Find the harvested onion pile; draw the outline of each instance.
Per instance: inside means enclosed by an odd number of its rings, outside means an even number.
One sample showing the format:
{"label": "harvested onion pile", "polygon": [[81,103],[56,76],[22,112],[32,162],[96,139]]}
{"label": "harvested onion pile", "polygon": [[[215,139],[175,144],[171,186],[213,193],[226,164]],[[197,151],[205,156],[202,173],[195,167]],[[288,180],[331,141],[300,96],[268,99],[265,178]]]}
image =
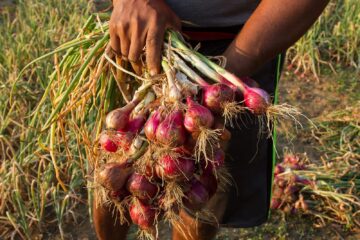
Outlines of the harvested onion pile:
{"label": "harvested onion pile", "polygon": [[309,215],[316,219],[315,226],[325,226],[328,221],[344,225],[348,228],[360,227],[360,201],[359,197],[360,189],[360,162],[355,160],[336,159],[324,162],[324,165],[318,165],[309,163],[306,157],[300,157],[299,155],[287,154],[282,162],[276,165],[271,208],[287,214],[301,213]]}

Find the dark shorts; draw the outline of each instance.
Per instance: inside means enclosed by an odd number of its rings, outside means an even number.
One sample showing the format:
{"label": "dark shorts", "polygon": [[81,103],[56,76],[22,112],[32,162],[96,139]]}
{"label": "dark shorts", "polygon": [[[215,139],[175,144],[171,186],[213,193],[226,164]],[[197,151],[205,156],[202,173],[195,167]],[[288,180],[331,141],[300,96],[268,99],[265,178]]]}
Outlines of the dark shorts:
{"label": "dark shorts", "polygon": [[[259,130],[258,121],[250,113],[246,116],[242,116],[239,127],[231,128],[232,136],[227,149],[226,166],[232,176],[233,182],[232,186],[226,191],[218,191],[210,200],[206,208],[217,216],[220,226],[225,227],[235,227],[237,228],[257,226],[265,222],[268,218],[271,194],[273,159],[273,144],[272,139],[267,138],[264,134],[259,137]],[[260,87],[266,90],[269,94],[273,96],[276,88],[276,76],[277,68],[281,61],[277,58],[268,62],[251,77],[256,80]],[[199,51],[206,55],[212,56],[221,55],[232,41],[230,40],[201,41],[201,47]]]}

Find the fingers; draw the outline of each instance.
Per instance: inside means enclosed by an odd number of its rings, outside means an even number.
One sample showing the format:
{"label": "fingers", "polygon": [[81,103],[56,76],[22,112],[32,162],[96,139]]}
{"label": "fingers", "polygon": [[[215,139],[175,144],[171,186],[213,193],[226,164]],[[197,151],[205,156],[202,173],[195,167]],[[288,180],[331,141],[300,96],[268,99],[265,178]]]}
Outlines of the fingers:
{"label": "fingers", "polygon": [[120,41],[121,55],[124,59],[127,59],[128,57],[130,46],[130,41],[129,34],[127,30],[127,28],[123,27],[118,27],[117,29],[117,33],[119,37]]}
{"label": "fingers", "polygon": [[140,26],[136,26],[133,30],[132,33],[130,46],[129,53],[128,57],[129,61],[134,62],[139,62],[140,56],[142,52],[145,45],[146,40],[146,31],[140,29]]}
{"label": "fingers", "polygon": [[147,36],[146,43],[146,60],[149,71],[152,76],[160,73],[161,50],[164,36],[165,32],[165,28],[160,28],[156,26],[154,26],[149,29]]}
{"label": "fingers", "polygon": [[141,76],[142,74],[142,69],[141,62],[139,61],[137,62],[131,62],[132,67],[136,74]]}
{"label": "fingers", "polygon": [[122,54],[121,53],[120,48],[120,40],[118,36],[117,37],[116,32],[112,31],[110,31],[110,44],[113,51],[118,55]]}

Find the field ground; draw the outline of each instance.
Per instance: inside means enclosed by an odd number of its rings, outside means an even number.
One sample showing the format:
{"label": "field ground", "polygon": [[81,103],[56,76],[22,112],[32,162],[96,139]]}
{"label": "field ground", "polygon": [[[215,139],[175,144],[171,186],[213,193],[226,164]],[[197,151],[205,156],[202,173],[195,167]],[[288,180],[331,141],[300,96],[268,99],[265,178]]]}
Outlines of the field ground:
{"label": "field ground", "polygon": [[[286,66],[279,85],[280,95],[280,102],[285,102],[300,108],[305,115],[315,121],[332,112],[360,104],[360,80],[359,69],[334,63],[335,73],[327,68],[322,68],[318,80],[309,73],[309,77],[303,77],[299,74],[294,74],[292,69]],[[312,219],[306,216],[283,216],[279,213],[273,213],[269,222],[259,227],[247,229],[221,229],[216,239],[221,240],[250,239],[360,239],[360,228],[349,231],[342,226],[331,223],[321,228],[314,228]],[[13,63],[11,59],[21,55],[11,55],[12,51],[18,54],[24,46],[8,45],[14,48],[3,55],[0,48],[0,65],[4,78],[0,80],[0,100],[3,101],[3,93],[7,93],[12,80],[7,81],[5,77],[10,79],[19,71],[17,63],[22,66],[36,56],[52,49],[62,41],[70,39],[74,36],[78,26],[83,23],[84,19],[76,20],[77,26],[70,29],[68,34],[63,39],[50,30],[52,26],[47,26],[50,34],[54,35],[56,40],[50,39],[46,34],[41,36],[48,40],[42,42],[38,39],[32,39],[32,43],[37,41],[44,45],[45,52],[30,51],[26,50],[25,56],[29,58],[20,57]],[[324,154],[318,147],[318,143],[303,119],[304,129],[293,130],[289,131],[289,126],[285,124],[278,126],[278,144],[277,148],[280,159],[284,151],[291,151],[297,153],[305,153],[313,161],[319,161]],[[86,204],[79,204],[75,210],[74,217],[64,217],[63,231],[66,239],[92,240],[96,239],[91,225],[89,221],[88,209]],[[54,222],[43,227],[41,233],[34,232],[31,239],[61,239],[57,223]],[[33,103],[39,98],[43,86],[36,82],[38,88],[28,98]],[[15,8],[14,0],[1,0],[0,5],[0,14],[5,7]],[[160,235],[167,236],[161,239],[170,239],[169,227],[162,226]],[[33,86],[28,87],[24,82],[24,93],[30,93]],[[41,69],[43,76],[39,76],[38,81],[45,81],[45,70]],[[135,229],[132,229],[129,239],[135,239]],[[31,27],[29,32],[25,32],[23,36],[31,36]],[[6,217],[0,216],[0,226]],[[96,0],[100,6],[104,0]],[[48,66],[47,73],[53,68]],[[5,55],[10,59],[6,62]],[[86,1],[79,1],[82,5]],[[63,30],[60,25],[59,32]],[[59,25],[54,22],[54,26]],[[2,235],[0,231],[0,240]]]}

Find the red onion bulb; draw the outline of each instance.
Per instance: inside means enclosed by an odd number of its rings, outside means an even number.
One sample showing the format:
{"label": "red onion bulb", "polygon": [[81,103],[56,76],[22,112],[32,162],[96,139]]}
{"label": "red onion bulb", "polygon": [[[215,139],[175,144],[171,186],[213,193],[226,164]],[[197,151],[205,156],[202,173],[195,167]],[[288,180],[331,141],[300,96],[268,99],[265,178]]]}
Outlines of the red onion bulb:
{"label": "red onion bulb", "polygon": [[181,111],[176,111],[167,116],[163,122],[161,122],[156,131],[156,140],[165,145],[173,147],[177,147],[182,145],[185,143],[186,139],[186,131],[183,125],[184,120],[183,119],[183,115]]}
{"label": "red onion bulb", "polygon": [[134,196],[141,200],[148,201],[154,198],[158,192],[159,190],[157,186],[149,181],[146,177],[137,173],[133,173],[130,177],[127,183],[127,188],[130,193]]}
{"label": "red onion bulb", "polygon": [[187,104],[188,108],[185,115],[184,124],[185,128],[190,132],[194,132],[199,131],[202,127],[207,128],[211,128],[214,122],[214,118],[210,110],[203,106],[202,106],[194,101],[189,97],[187,99]]}
{"label": "red onion bulb", "polygon": [[201,182],[201,183],[206,189],[208,191],[209,197],[210,198],[214,195],[217,190],[218,184],[218,182],[216,176],[211,172],[204,172],[200,177],[199,181]]}
{"label": "red onion bulb", "polygon": [[190,190],[185,193],[184,205],[191,210],[199,210],[206,204],[209,199],[209,194],[206,189],[201,183],[201,182],[195,179],[194,178],[191,184]]}
{"label": "red onion bulb", "polygon": [[266,113],[267,109],[271,104],[271,100],[269,94],[265,91],[263,89],[257,88],[247,87],[244,93],[244,102],[246,107],[256,115],[260,115]]}
{"label": "red onion bulb", "polygon": [[160,158],[156,166],[156,173],[159,178],[163,177],[166,179],[175,179],[179,181],[191,179],[194,173],[195,169],[195,164],[194,160],[186,158],[181,157],[177,158],[174,158],[169,155],[164,155],[164,156]]}
{"label": "red onion bulb", "polygon": [[116,109],[107,114],[105,122],[106,122],[106,129],[122,130],[125,128],[128,123],[131,111],[135,108],[138,102],[139,101],[134,101],[129,103],[125,106],[121,108]]}
{"label": "red onion bulb", "polygon": [[138,225],[141,229],[146,230],[151,229],[153,226],[155,221],[156,211],[156,210],[149,205],[145,204],[138,200],[134,203],[131,204],[129,208],[130,216],[133,222],[134,223]]}
{"label": "red onion bulb", "polygon": [[150,141],[154,141],[156,137],[156,131],[160,123],[161,123],[162,119],[160,112],[156,111],[149,117],[149,118],[145,125],[144,130],[146,136]]}
{"label": "red onion bulb", "polygon": [[114,140],[106,133],[102,133],[100,137],[99,142],[101,146],[105,151],[110,152],[116,152],[118,147]]}
{"label": "red onion bulb", "polygon": [[212,111],[217,113],[221,113],[223,110],[223,104],[227,102],[231,102],[234,101],[235,97],[235,93],[232,88],[224,84],[218,83],[216,84],[210,85],[204,88],[203,96],[203,100],[204,106],[205,106]]}

